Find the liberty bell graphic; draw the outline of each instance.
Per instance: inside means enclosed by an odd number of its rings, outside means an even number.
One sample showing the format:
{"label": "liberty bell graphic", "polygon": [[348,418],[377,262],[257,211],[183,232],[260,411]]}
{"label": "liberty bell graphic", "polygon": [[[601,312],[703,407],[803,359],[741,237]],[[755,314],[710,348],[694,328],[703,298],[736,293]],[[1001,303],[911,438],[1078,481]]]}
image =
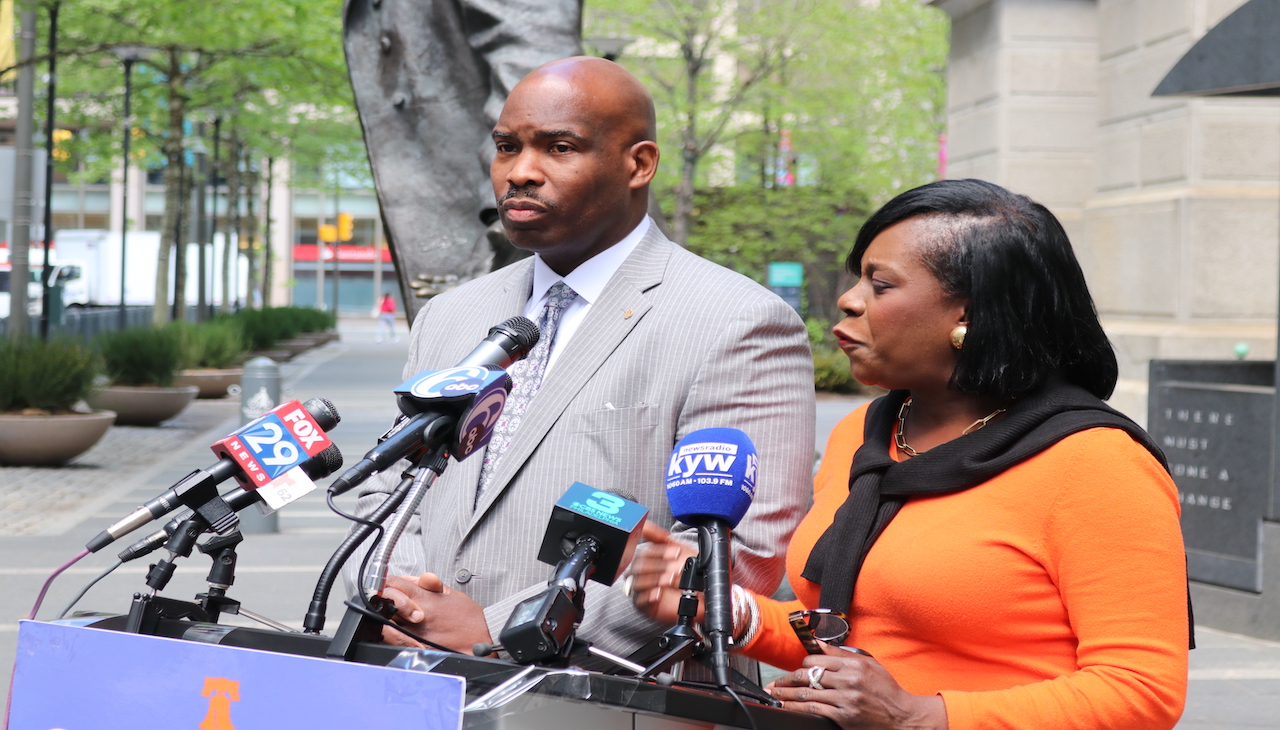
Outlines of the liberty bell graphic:
{"label": "liberty bell graphic", "polygon": [[239,682],[218,677],[206,677],[203,689],[202,696],[210,699],[206,716],[199,726],[200,730],[236,730],[231,720],[230,709],[230,703],[239,701]]}

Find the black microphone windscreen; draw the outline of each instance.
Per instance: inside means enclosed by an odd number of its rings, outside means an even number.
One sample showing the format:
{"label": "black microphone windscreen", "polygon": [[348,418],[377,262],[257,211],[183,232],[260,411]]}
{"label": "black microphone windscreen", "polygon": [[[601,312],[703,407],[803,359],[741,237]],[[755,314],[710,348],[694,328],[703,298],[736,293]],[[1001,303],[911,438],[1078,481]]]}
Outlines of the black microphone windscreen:
{"label": "black microphone windscreen", "polygon": [[335,443],[306,461],[301,465],[307,476],[313,480],[324,478],[336,472],[343,464],[343,456]]}
{"label": "black microphone windscreen", "polygon": [[522,349],[526,351],[534,346],[540,338],[540,333],[535,323],[524,316],[515,316],[497,325],[490,330],[490,335],[495,331],[503,331],[517,341]]}
{"label": "black microphone windscreen", "polygon": [[328,432],[341,422],[341,417],[332,402],[325,398],[310,398],[302,404],[304,408],[324,431]]}

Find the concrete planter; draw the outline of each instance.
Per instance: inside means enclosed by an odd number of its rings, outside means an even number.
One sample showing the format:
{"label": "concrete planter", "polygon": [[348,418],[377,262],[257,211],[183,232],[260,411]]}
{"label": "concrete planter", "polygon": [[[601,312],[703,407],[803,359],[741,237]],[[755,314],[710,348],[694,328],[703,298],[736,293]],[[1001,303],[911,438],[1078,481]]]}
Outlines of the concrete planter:
{"label": "concrete planter", "polygon": [[[257,357],[265,357],[280,363],[288,361],[292,356],[288,350],[274,348],[270,350],[258,351],[247,353],[244,357],[244,363]],[[278,344],[275,348],[279,348]]]}
{"label": "concrete planter", "polygon": [[174,386],[195,386],[199,389],[197,398],[204,399],[221,398],[227,395],[229,387],[239,384],[243,373],[243,368],[233,368],[231,369],[197,369],[180,371],[174,381]]}
{"label": "concrete planter", "polygon": [[287,340],[276,343],[275,347],[289,352],[291,358],[301,354],[316,346],[316,342],[310,338],[299,337],[294,339]]}
{"label": "concrete planter", "polygon": [[337,331],[333,330],[315,332],[304,333],[299,336],[301,338],[307,338],[313,340],[317,347],[339,339],[339,335]]}
{"label": "concrete planter", "polygon": [[143,386],[108,386],[94,392],[86,400],[92,408],[114,410],[117,414],[116,425],[154,426],[179,414],[197,395],[199,388],[193,385],[162,388]]}
{"label": "concrete planter", "polygon": [[61,465],[89,450],[99,441],[116,419],[116,413],[108,410],[85,414],[47,415],[0,415],[0,463],[13,466],[56,466]]}

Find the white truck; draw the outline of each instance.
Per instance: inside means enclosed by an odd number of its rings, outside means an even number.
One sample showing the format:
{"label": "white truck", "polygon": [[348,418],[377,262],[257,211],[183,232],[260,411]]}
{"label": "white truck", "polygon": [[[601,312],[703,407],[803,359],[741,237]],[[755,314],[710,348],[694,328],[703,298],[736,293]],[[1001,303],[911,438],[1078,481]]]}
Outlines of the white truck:
{"label": "white truck", "polygon": [[[41,274],[43,270],[43,252],[33,252],[34,258],[29,262],[28,277],[28,311],[30,316],[39,316],[42,306],[42,293]],[[14,283],[12,279],[12,266],[8,258],[8,248],[0,248],[0,318],[8,318],[11,308],[11,293]],[[81,269],[79,265],[57,263],[56,255],[50,251],[51,283],[61,283],[67,289],[76,287],[80,279]]]}
{"label": "white truck", "polygon": [[[64,305],[69,306],[119,306],[121,291],[121,233],[95,229],[69,229],[55,232],[54,249],[61,264],[79,266],[79,279],[68,279],[64,291]],[[160,232],[129,232],[125,242],[127,262],[124,279],[125,305],[150,305],[154,303],[156,267],[160,243]],[[221,304],[223,235],[218,233],[207,261],[207,285],[213,304]],[[198,267],[199,245],[187,244],[187,262],[186,301],[190,304],[198,300]],[[233,302],[238,296],[242,301],[247,288],[248,266],[244,256],[235,255],[236,268],[231,295]],[[173,284],[173,273],[171,269],[169,279],[171,289]]]}

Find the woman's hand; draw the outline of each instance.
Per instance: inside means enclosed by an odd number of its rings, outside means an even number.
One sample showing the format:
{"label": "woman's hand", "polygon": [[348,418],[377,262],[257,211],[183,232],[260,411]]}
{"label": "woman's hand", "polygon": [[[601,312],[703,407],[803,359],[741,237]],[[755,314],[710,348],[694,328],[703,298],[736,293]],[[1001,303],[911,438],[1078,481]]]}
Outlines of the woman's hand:
{"label": "woman's hand", "polygon": [[823,643],[824,654],[806,657],[802,668],[778,679],[767,688],[774,697],[782,701],[784,708],[824,716],[845,728],[893,730],[946,730],[947,724],[945,705],[941,696],[916,696],[904,690],[881,664],[871,657],[856,654]]}
{"label": "woman's hand", "polygon": [[624,590],[628,590],[633,602],[640,611],[661,622],[675,624],[678,617],[677,611],[681,592],[678,587],[681,574],[686,560],[697,555],[696,549],[674,539],[666,528],[651,522],[645,522],[642,534],[645,541],[638,546],[624,581]]}

